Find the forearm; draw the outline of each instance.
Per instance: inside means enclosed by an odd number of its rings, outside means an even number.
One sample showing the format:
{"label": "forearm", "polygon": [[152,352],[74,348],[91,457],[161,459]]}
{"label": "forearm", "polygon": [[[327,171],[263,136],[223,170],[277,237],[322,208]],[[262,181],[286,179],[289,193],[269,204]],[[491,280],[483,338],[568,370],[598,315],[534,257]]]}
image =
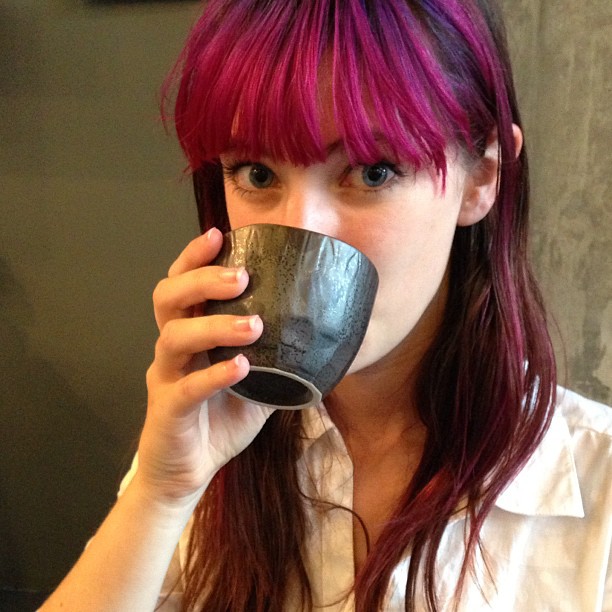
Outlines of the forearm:
{"label": "forearm", "polygon": [[74,567],[57,589],[42,607],[40,612],[51,612],[58,610],[76,612],[116,612],[151,611],[155,608],[162,584],[178,541],[195,505],[195,499],[192,504],[173,508],[155,502],[146,496],[136,478],[119,499]]}

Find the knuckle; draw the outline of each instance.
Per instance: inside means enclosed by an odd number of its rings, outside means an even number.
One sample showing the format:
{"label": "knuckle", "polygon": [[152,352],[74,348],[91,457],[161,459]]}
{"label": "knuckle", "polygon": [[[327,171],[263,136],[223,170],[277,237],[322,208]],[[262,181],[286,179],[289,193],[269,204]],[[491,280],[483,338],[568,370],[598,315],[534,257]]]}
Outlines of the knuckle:
{"label": "knuckle", "polygon": [[145,377],[145,382],[149,397],[150,398],[152,397],[153,393],[160,385],[160,374],[159,369],[155,361],[149,366],[146,372]]}
{"label": "knuckle", "polygon": [[184,403],[189,404],[195,403],[197,401],[203,399],[199,397],[201,394],[201,390],[200,385],[196,385],[196,377],[190,375],[184,377],[178,381],[178,391]]}
{"label": "knuckle", "polygon": [[176,320],[168,320],[162,329],[156,344],[156,355],[164,353],[173,353],[177,351],[179,342],[177,330],[178,325],[177,325]]}
{"label": "knuckle", "polygon": [[155,365],[151,364],[146,371],[145,376],[145,381],[147,388],[151,388],[154,384],[156,377],[154,370],[154,366]]}
{"label": "knuckle", "polygon": [[153,291],[152,298],[154,304],[158,306],[162,304],[166,301],[166,296],[167,292],[166,289],[167,283],[166,279],[162,279],[164,280],[159,281]]}

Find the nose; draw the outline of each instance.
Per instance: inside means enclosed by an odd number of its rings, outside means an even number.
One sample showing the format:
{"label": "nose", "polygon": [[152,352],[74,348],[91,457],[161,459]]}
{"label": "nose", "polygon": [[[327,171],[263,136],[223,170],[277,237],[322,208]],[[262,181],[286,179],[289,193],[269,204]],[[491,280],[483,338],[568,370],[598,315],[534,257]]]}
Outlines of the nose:
{"label": "nose", "polygon": [[340,230],[338,208],[335,204],[333,196],[327,190],[302,183],[287,191],[277,209],[277,218],[276,223],[309,230],[332,236],[337,238]]}

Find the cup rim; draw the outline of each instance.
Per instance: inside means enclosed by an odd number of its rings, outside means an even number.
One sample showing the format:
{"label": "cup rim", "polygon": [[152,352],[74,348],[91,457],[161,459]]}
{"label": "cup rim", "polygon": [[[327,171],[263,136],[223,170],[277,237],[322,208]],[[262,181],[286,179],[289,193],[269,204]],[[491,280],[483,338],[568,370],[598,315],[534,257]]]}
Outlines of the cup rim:
{"label": "cup rim", "polygon": [[262,228],[282,228],[285,230],[290,230],[299,232],[309,234],[345,245],[363,257],[369,264],[375,273],[377,280],[378,278],[378,272],[376,267],[370,258],[362,251],[355,246],[339,238],[313,230],[294,226],[275,223],[252,223],[235,228],[230,230],[224,234],[226,236],[242,230]]}
{"label": "cup rim", "polygon": [[244,395],[235,390],[234,387],[229,387],[224,390],[236,397],[244,401],[254,404],[271,408],[285,410],[300,410],[306,408],[318,406],[322,401],[322,394],[316,386],[306,379],[288,371],[272,367],[250,365],[250,371],[263,372],[269,373],[292,379],[302,384],[311,392],[312,396],[311,400],[302,404],[289,406],[269,403],[255,400]]}

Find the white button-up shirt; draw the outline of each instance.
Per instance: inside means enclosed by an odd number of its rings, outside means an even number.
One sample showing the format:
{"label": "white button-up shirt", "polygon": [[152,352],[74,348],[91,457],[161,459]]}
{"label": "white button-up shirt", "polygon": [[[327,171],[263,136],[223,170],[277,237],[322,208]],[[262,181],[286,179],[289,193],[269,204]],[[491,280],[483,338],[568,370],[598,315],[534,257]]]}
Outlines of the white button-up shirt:
{"label": "white button-up shirt", "polygon": [[[612,561],[610,557],[612,534],[612,409],[560,388],[557,409],[550,428],[530,460],[499,497],[483,526],[481,537],[485,559],[477,553],[474,575],[468,574],[457,610],[461,612],[612,612]],[[308,510],[311,526],[306,544],[307,556],[305,560],[315,604],[326,605],[324,612],[347,612],[355,609],[350,591],[354,580],[353,519],[349,511],[332,509],[324,513]],[[305,494],[348,508],[352,507],[353,485],[353,467],[339,432],[322,407],[303,410],[306,439],[298,468]],[[441,610],[450,612],[453,608],[453,596],[464,556],[465,514],[458,513],[448,524],[438,551],[437,590]],[[394,570],[387,594],[385,610],[402,611],[409,560],[408,554]],[[174,586],[184,564],[190,528],[188,524],[170,567],[166,584]],[[160,610],[180,610],[181,593],[175,591]],[[416,603],[416,610],[425,610],[424,598]],[[136,468],[135,464],[122,485],[126,485]],[[287,610],[297,610],[288,602]]]}

